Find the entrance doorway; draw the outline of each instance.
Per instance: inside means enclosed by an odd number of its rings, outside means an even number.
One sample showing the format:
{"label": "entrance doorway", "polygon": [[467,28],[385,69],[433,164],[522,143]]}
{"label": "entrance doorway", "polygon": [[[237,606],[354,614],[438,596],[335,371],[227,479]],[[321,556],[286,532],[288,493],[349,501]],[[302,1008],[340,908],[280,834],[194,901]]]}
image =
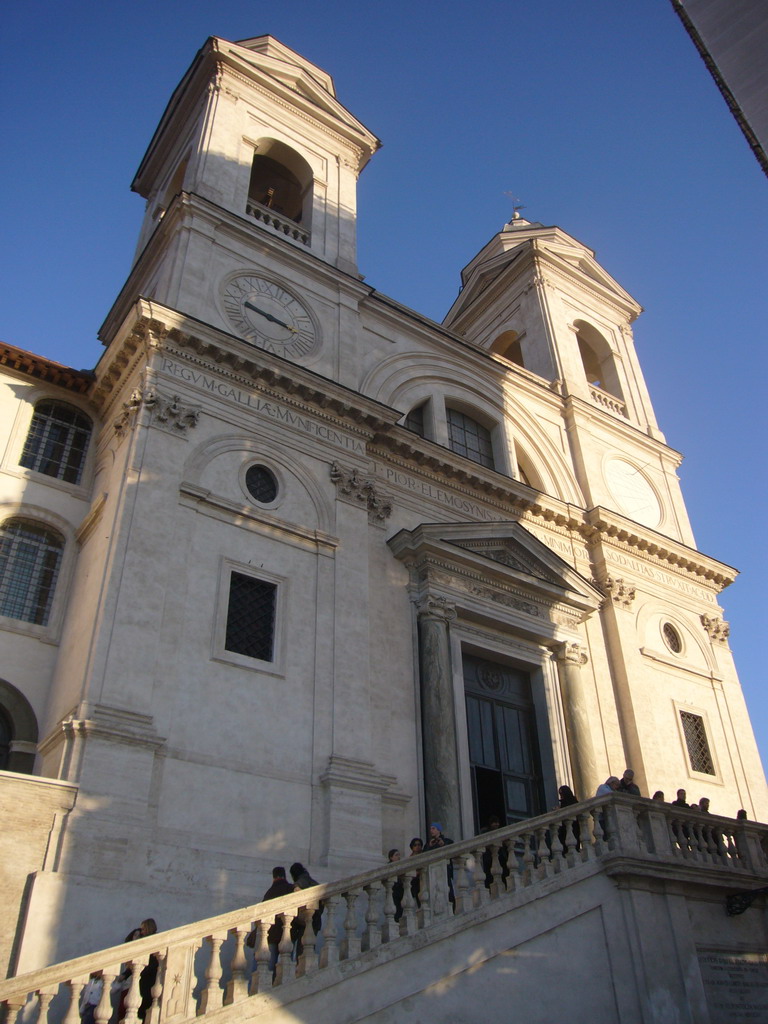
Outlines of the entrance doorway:
{"label": "entrance doorway", "polygon": [[527,672],[465,654],[463,660],[469,751],[476,832],[487,825],[491,816],[498,817],[502,826],[526,819],[543,812],[541,770],[530,678]]}

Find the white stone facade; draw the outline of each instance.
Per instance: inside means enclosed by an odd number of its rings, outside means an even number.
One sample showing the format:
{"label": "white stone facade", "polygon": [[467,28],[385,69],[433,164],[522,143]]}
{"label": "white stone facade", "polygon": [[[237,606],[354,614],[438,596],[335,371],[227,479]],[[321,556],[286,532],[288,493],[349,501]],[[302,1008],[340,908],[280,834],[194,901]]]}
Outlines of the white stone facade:
{"label": "white stone facade", "polygon": [[[768,817],[766,786],[716,598],[735,571],[696,550],[676,474],[680,456],[664,444],[633,348],[631,325],[640,308],[597,263],[591,251],[559,229],[514,220],[464,269],[464,289],[441,326],[363,284],[355,268],[355,180],[379,143],[336,99],[329,76],[267,36],[240,44],[210,39],[174,94],[133,184],[148,202],[136,263],[100,334],[107,349],[91,377],[7,347],[3,360],[3,520],[41,523],[62,540],[58,579],[46,623],[0,618],[6,651],[4,703],[17,699],[34,714],[38,735],[10,739],[37,752],[34,774],[77,788],[75,804],[53,831],[57,854],[33,867],[13,967],[21,971],[109,944],[149,914],[168,927],[251,903],[266,889],[272,864],[301,860],[323,881],[374,866],[438,816],[455,839],[472,836],[491,808],[510,818],[547,811],[564,782],[586,798],[605,777],[631,766],[643,791],[709,796],[718,813]],[[91,419],[93,432],[77,483],[20,464],[40,401],[61,402]],[[258,655],[230,635],[242,599],[248,593],[248,620],[259,623]],[[275,207],[264,181],[282,165],[293,217]],[[255,498],[249,469],[268,487]],[[477,753],[492,734],[497,748]]]}

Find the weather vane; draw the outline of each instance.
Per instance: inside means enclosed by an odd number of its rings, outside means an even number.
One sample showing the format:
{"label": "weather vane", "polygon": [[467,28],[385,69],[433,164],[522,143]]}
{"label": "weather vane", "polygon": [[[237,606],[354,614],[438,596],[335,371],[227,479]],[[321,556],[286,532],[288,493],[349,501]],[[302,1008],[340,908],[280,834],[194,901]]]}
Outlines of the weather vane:
{"label": "weather vane", "polygon": [[520,211],[526,207],[520,202],[520,199],[514,195],[511,191],[507,191],[503,194],[509,198],[513,205],[513,211],[511,220],[514,222],[520,219]]}

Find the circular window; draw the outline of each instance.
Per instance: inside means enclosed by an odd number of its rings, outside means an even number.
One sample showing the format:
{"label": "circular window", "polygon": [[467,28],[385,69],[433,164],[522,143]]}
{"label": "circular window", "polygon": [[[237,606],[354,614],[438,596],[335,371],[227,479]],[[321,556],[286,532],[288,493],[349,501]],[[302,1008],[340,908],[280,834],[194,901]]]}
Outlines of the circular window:
{"label": "circular window", "polygon": [[276,499],[278,491],[277,481],[273,473],[263,465],[253,465],[246,472],[245,480],[246,488],[253,499],[262,504],[270,504]]}
{"label": "circular window", "polygon": [[667,622],[662,626],[662,635],[667,646],[672,653],[679,654],[682,650],[682,640],[679,633],[671,623]]}

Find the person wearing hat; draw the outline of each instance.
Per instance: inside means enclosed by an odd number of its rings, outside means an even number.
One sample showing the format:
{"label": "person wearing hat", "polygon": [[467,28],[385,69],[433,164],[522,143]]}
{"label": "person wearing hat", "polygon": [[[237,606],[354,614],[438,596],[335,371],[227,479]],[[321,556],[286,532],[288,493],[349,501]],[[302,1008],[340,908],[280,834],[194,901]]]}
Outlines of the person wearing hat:
{"label": "person wearing hat", "polygon": [[438,822],[432,822],[429,828],[429,837],[425,848],[429,850],[452,844],[453,840],[444,836],[442,832],[442,825]]}

